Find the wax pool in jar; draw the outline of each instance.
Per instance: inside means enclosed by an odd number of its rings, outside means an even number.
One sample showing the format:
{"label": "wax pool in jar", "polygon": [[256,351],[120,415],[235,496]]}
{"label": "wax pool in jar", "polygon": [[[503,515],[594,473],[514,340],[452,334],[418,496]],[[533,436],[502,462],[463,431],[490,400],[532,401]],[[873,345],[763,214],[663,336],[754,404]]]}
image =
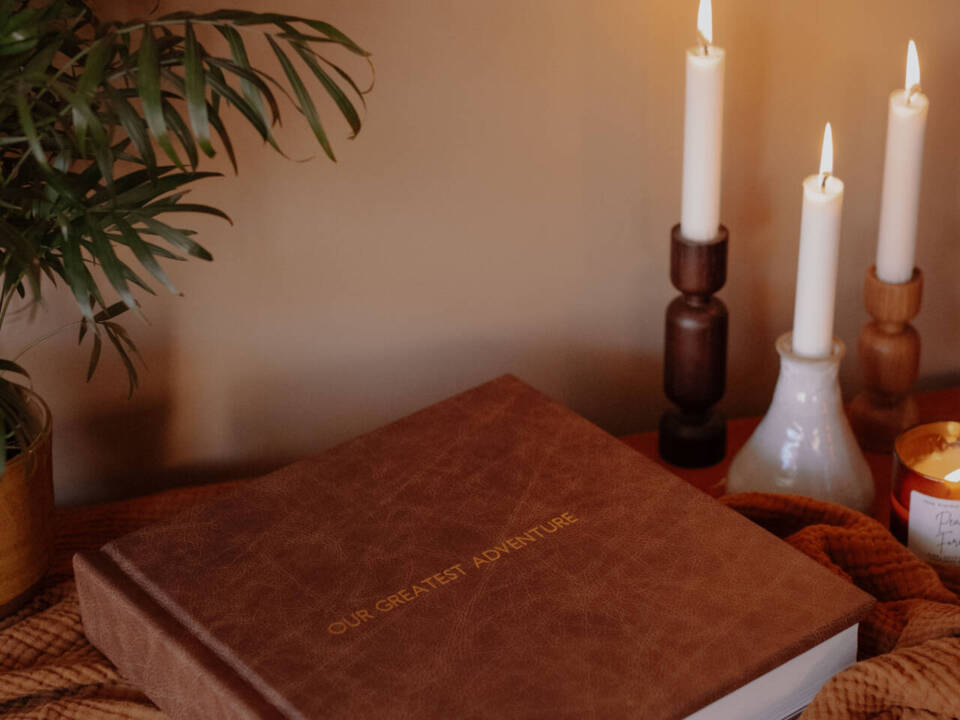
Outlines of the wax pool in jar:
{"label": "wax pool in jar", "polygon": [[894,462],[891,492],[891,530],[896,537],[922,558],[933,561],[960,564],[960,422],[944,422],[926,424],[909,429],[900,435],[895,444]]}

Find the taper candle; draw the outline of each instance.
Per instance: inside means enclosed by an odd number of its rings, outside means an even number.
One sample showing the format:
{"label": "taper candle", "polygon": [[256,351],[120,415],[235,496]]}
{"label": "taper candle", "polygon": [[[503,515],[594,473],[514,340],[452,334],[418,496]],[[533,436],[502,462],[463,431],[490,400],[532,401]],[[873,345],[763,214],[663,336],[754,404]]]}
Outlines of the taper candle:
{"label": "taper candle", "polygon": [[715,239],[719,233],[723,104],[724,64],[725,51],[713,45],[711,0],[700,0],[697,25],[700,43],[686,52],[686,83],[681,218],[681,231],[683,236],[691,241],[705,242]]}
{"label": "taper candle", "polygon": [[929,104],[927,97],[920,92],[920,75],[915,43],[911,39],[908,48],[905,89],[894,91],[889,98],[888,120],[876,266],[877,277],[888,283],[907,283],[913,274],[925,128]]}
{"label": "taper candle", "polygon": [[839,244],[844,186],[842,181],[832,176],[833,162],[833,145],[831,125],[827,122],[824,133],[819,174],[808,176],[803,182],[803,197],[792,344],[794,353],[801,356],[822,358],[830,356],[833,349],[833,326]]}

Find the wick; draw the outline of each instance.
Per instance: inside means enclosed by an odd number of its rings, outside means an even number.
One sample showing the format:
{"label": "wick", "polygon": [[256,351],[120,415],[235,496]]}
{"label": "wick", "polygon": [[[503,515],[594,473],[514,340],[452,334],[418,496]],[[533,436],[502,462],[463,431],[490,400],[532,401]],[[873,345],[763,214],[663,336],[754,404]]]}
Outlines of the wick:
{"label": "wick", "polygon": [[700,46],[700,54],[703,56],[709,56],[710,45],[709,43],[702,33],[698,31],[698,39]]}
{"label": "wick", "polygon": [[919,84],[913,84],[906,92],[906,103],[909,107],[912,97],[916,94],[921,90]]}
{"label": "wick", "polygon": [[832,174],[829,172],[822,172],[821,175],[821,180],[820,187],[821,191],[825,191],[826,184],[828,179]]}

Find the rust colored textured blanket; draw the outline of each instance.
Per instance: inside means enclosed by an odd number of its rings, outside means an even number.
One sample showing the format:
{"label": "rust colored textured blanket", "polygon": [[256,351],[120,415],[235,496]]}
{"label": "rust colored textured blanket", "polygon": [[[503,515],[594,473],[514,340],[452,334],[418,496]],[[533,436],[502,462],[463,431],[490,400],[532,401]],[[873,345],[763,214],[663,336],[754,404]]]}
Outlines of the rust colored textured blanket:
{"label": "rust colored textured blanket", "polygon": [[[852,718],[941,720],[960,717],[960,599],[960,570],[926,565],[895,541],[879,523],[844,508],[797,497],[753,494],[724,497],[722,501],[881,600],[861,629],[861,656],[867,659],[832,679],[804,715],[805,720]],[[124,681],[107,661],[84,638],[69,562],[73,551],[97,548],[106,541],[149,523],[165,519],[183,508],[219,494],[232,483],[172,491],[131,501],[59,511],[56,562],[39,596],[18,614],[0,621],[0,718],[35,719],[140,718],[158,720],[165,717],[134,687]]]}
{"label": "rust colored textured blanket", "polygon": [[960,599],[960,568],[945,566],[931,567],[897,542],[880,523],[861,514],[839,506],[794,496],[751,493],[722,497],[722,501],[877,598],[878,604],[860,628],[860,656],[862,661],[831,679],[802,716],[803,720],[821,720],[846,718],[947,720],[960,717]]}

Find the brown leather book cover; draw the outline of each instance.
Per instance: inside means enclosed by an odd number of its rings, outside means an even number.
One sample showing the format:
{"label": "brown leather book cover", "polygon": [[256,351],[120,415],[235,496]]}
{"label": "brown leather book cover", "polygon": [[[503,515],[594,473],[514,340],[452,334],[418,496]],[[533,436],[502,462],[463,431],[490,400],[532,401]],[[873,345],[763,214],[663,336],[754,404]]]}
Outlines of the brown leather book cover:
{"label": "brown leather book cover", "polygon": [[682,718],[857,622],[873,602],[868,596],[607,434],[509,375],[468,391],[308,460],[242,485],[228,496],[110,543],[101,552],[74,560],[85,630],[91,641],[164,710],[176,718],[475,718],[581,717]]}

